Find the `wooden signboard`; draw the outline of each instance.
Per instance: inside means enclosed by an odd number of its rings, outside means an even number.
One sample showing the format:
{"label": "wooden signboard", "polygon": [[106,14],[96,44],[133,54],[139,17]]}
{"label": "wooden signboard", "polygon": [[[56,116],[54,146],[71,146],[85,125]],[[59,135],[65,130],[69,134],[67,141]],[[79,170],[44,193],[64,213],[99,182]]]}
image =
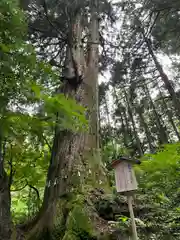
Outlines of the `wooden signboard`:
{"label": "wooden signboard", "polygon": [[132,203],[132,192],[138,188],[136,179],[134,171],[132,165],[134,164],[138,164],[142,163],[138,160],[134,160],[124,157],[120,157],[119,159],[112,162],[112,166],[114,167],[115,171],[115,179],[117,192],[121,193],[125,193],[127,196],[129,210],[132,222],[132,228],[133,236],[133,240],[138,240],[137,232]]}
{"label": "wooden signboard", "polygon": [[115,176],[116,186],[117,192],[121,192],[119,193],[133,191],[137,189],[137,182],[135,176],[134,171],[131,164],[129,162],[121,161],[115,167]]}

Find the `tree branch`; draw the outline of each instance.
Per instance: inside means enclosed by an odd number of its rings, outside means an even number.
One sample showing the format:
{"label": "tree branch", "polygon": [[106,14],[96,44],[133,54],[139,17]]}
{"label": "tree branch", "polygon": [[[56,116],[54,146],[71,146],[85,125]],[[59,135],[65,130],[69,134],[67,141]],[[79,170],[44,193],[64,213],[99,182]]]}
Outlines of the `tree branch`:
{"label": "tree branch", "polygon": [[46,137],[42,134],[42,136],[44,140],[48,146],[48,147],[51,153],[52,149],[52,148],[48,141]]}
{"label": "tree branch", "polygon": [[57,32],[58,33],[61,35],[61,33],[57,27],[53,24],[49,18],[48,13],[46,2],[46,0],[43,1],[43,6],[45,11],[45,15],[47,20],[49,23]]}
{"label": "tree branch", "polygon": [[40,195],[38,189],[30,184],[27,184],[28,186],[36,192],[38,201],[40,201]]}
{"label": "tree branch", "polygon": [[57,32],[49,31],[51,30],[47,31],[49,30],[46,31],[46,30],[35,27],[29,24],[28,29],[29,27],[29,33],[40,32],[38,33],[42,34],[43,37],[58,38],[58,36]]}
{"label": "tree branch", "polygon": [[18,189],[12,190],[10,191],[15,192],[23,190],[27,185],[28,187],[28,183],[26,181],[26,184],[22,187]]}

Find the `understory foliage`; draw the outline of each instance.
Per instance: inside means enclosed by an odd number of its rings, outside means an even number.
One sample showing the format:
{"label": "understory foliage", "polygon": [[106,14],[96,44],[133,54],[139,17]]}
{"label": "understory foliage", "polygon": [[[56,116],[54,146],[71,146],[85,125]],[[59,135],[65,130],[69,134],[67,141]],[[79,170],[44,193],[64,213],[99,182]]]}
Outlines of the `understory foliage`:
{"label": "understory foliage", "polygon": [[[36,214],[41,206],[48,167],[51,153],[52,143],[55,125],[62,131],[68,129],[71,131],[84,131],[87,125],[87,121],[84,115],[85,108],[80,106],[72,99],[67,99],[62,93],[56,94],[57,87],[61,85],[57,70],[53,70],[51,66],[37,57],[33,45],[26,42],[27,38],[27,25],[25,15],[18,7],[17,1],[9,1],[0,1],[0,13],[1,19],[0,30],[0,46],[1,50],[0,77],[0,152],[0,161],[4,163],[4,167],[9,177],[9,184],[11,191],[11,201],[12,203],[11,210],[14,221],[19,223],[31,218]],[[56,113],[60,111],[58,122]]]}
{"label": "understory foliage", "polygon": [[[40,239],[85,240],[97,240],[126,239],[132,235],[130,218],[126,198],[116,193],[114,178],[114,172],[111,166],[111,161],[123,155],[141,159],[142,163],[135,170],[139,186],[134,201],[134,210],[136,218],[138,234],[140,239],[148,239],[173,240],[180,239],[180,190],[179,186],[180,172],[180,133],[179,129],[180,109],[179,78],[180,74],[179,49],[180,24],[179,15],[180,8],[179,1],[160,0],[148,1],[112,1],[100,0],[97,8],[99,28],[99,62],[99,73],[106,78],[95,91],[99,98],[99,111],[94,122],[100,121],[100,139],[101,151],[97,149],[89,150],[87,156],[76,156],[81,160],[73,163],[73,171],[70,177],[72,191],[59,197],[56,210],[53,214],[52,231],[44,231],[36,238]],[[84,36],[81,47],[87,50],[84,55],[88,56],[89,32],[87,31],[90,11],[94,6],[91,1],[74,1],[74,6],[69,2],[59,1],[59,5],[54,1],[34,1],[30,9],[28,5],[31,1],[24,2],[15,0],[0,0],[0,199],[4,189],[1,183],[8,178],[7,185],[11,195],[11,213],[12,229],[19,229],[12,236],[22,230],[30,237],[24,229],[40,216],[44,199],[44,191],[48,184],[57,184],[47,182],[47,174],[53,153],[53,140],[58,132],[63,141],[68,134],[75,136],[88,131],[91,126],[87,119],[88,111],[88,106],[82,106],[77,98],[69,97],[62,92],[62,77],[64,70],[70,26],[77,17],[77,13],[83,16]]]}

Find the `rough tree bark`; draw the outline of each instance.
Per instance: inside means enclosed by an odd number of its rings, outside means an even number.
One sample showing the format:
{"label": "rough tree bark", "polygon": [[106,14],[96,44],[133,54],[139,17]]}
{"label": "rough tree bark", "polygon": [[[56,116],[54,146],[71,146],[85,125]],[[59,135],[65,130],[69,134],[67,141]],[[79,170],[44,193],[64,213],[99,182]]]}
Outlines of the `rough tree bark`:
{"label": "rough tree bark", "polygon": [[68,82],[66,82],[63,90],[65,95],[71,98],[78,99],[79,103],[88,108],[87,112],[89,123],[89,131],[87,132],[76,133],[69,131],[59,131],[58,127],[56,127],[50,163],[47,176],[47,181],[45,189],[43,204],[38,216],[29,224],[23,228],[27,231],[31,231],[31,236],[35,235],[39,232],[52,228],[57,209],[57,204],[61,197],[69,193],[72,189],[71,177],[76,169],[73,168],[76,162],[81,160],[86,151],[90,152],[99,148],[99,135],[98,137],[99,129],[98,118],[99,114],[98,105],[98,47],[99,42],[97,10],[97,4],[94,0],[91,9],[91,19],[90,23],[88,48],[89,50],[87,55],[84,54],[84,50],[81,44],[83,29],[81,22],[81,16],[78,15],[73,26],[71,26],[70,35],[74,38],[70,46],[68,46],[67,51],[66,68],[67,72],[65,78],[70,75],[76,78],[72,57],[73,57],[77,65],[78,75],[83,75],[83,82],[75,92],[71,87]]}

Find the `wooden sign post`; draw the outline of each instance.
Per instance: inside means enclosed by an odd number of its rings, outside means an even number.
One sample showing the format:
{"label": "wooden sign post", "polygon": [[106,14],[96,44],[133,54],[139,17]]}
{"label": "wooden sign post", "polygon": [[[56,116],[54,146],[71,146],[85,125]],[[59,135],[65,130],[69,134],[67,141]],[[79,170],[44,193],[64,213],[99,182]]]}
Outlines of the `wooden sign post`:
{"label": "wooden sign post", "polygon": [[128,206],[130,214],[132,224],[132,228],[133,240],[138,240],[138,236],[137,233],[135,220],[132,203],[133,198],[132,198],[134,191],[138,188],[136,179],[134,171],[132,165],[134,164],[138,164],[142,163],[138,160],[133,160],[125,157],[121,157],[117,160],[112,161],[112,165],[115,170],[115,179],[117,192],[125,194],[127,196]]}

